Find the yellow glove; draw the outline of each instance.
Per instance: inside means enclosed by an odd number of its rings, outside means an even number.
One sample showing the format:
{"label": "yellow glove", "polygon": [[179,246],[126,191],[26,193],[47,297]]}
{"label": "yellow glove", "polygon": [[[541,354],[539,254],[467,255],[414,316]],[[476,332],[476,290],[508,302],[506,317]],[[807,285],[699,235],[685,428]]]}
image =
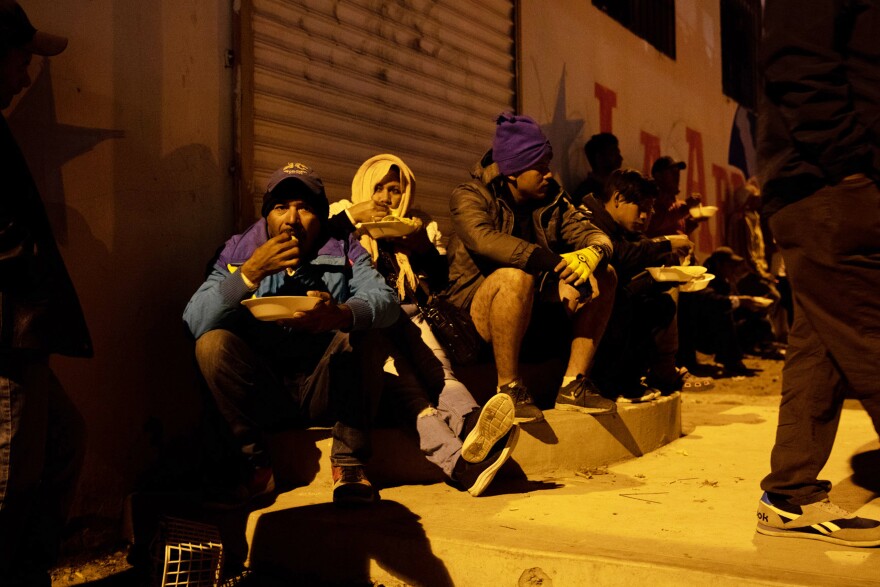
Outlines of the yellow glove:
{"label": "yellow glove", "polygon": [[572,273],[577,276],[577,281],[586,281],[595,269],[603,257],[603,252],[597,246],[589,246],[589,247],[560,255],[567,264]]}

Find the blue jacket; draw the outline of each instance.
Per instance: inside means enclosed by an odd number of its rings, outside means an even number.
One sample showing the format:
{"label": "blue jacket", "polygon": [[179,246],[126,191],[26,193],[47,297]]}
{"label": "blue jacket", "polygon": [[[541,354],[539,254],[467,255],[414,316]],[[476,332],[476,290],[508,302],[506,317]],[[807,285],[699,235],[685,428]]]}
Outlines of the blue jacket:
{"label": "blue jacket", "polygon": [[251,341],[258,341],[261,347],[271,348],[274,354],[284,355],[297,352],[314,344],[315,335],[289,329],[272,322],[257,321],[240,302],[251,296],[261,297],[277,295],[304,295],[308,290],[328,291],[335,302],[347,305],[353,312],[353,331],[386,327],[394,323],[399,315],[399,304],[397,296],[371,264],[370,256],[354,237],[343,240],[328,238],[320,248],[315,257],[298,268],[292,277],[281,271],[262,280],[255,293],[249,292],[238,269],[268,237],[265,219],[260,219],[244,232],[229,238],[214,264],[212,272],[190,300],[184,312],[183,318],[195,338],[211,330],[222,329],[233,331]]}

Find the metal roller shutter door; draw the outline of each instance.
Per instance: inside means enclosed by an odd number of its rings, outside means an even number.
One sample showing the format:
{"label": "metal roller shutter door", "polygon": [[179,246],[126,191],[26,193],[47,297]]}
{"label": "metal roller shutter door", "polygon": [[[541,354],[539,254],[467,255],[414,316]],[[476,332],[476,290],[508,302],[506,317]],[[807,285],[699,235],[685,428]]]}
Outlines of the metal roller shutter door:
{"label": "metal roller shutter door", "polygon": [[243,208],[242,215],[257,213],[268,175],[287,161],[298,160],[313,166],[323,178],[331,201],[350,197],[351,179],[361,163],[374,154],[389,152],[400,156],[413,170],[418,181],[415,207],[436,218],[445,234],[449,229],[448,198],[452,187],[468,178],[468,170],[490,144],[497,112],[515,107],[514,9],[512,0],[253,0],[250,7],[251,37],[241,36],[253,53],[241,63],[244,68],[252,60],[252,116],[242,109],[241,130],[251,138],[239,146],[247,175],[243,180],[256,212]]}

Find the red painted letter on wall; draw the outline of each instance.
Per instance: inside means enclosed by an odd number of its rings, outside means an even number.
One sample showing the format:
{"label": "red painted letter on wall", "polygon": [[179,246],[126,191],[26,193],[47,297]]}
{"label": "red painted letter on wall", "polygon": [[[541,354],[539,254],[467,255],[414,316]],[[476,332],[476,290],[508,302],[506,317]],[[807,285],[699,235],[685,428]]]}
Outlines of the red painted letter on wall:
{"label": "red painted letter on wall", "polygon": [[660,141],[659,137],[641,130],[641,136],[640,141],[644,148],[643,175],[650,177],[652,164],[661,156]]}
{"label": "red painted letter on wall", "polygon": [[[706,186],[704,168],[703,146],[701,133],[691,128],[686,128],[686,139],[688,143],[688,160],[686,188],[684,196],[688,197],[692,194],[697,193],[703,196],[703,204],[709,204],[706,198]],[[711,228],[704,222],[699,229],[698,247],[705,251],[711,251],[714,245]]]}
{"label": "red painted letter on wall", "polygon": [[716,200],[719,211],[714,217],[715,228],[716,234],[720,235],[722,241],[726,239],[726,232],[724,224],[726,221],[726,217],[730,208],[731,186],[727,171],[726,169],[713,163],[712,168],[712,173],[715,180],[715,188]]}
{"label": "red painted letter on wall", "polygon": [[612,133],[613,110],[617,104],[617,100],[616,93],[612,90],[603,86],[595,82],[595,96],[599,102],[600,126],[600,132],[607,133]]}

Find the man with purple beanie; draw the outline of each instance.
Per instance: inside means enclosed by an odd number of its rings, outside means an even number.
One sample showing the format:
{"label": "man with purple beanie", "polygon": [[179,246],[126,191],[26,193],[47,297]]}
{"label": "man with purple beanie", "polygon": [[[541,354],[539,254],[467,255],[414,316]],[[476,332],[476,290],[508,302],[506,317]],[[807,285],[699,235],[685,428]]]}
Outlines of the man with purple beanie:
{"label": "man with purple beanie", "polygon": [[519,361],[522,344],[532,337],[533,328],[546,325],[546,317],[561,315],[560,326],[571,326],[568,364],[554,407],[594,414],[614,412],[617,404],[600,396],[587,374],[612,308],[616,280],[612,271],[603,260],[610,257],[612,243],[605,234],[590,223],[588,215],[574,206],[551,174],[552,147],[536,122],[531,117],[504,113],[499,115],[492,148],[472,170],[473,181],[455,187],[449,204],[455,233],[449,242],[450,285],[444,295],[457,306],[468,311],[481,337],[492,345],[498,376],[498,390],[514,397],[518,423],[542,421],[544,416],[520,378]]}
{"label": "man with purple beanie", "polygon": [[[291,162],[271,175],[263,200],[262,217],[242,233],[229,238],[213,265],[213,270],[188,303],[183,317],[196,341],[196,357],[203,376],[240,449],[244,471],[241,486],[226,500],[232,505],[275,492],[275,479],[264,434],[283,427],[322,423],[333,426],[331,457],[334,502],[343,505],[373,502],[377,497],[365,474],[364,464],[370,453],[371,414],[381,390],[382,368],[387,352],[374,330],[392,325],[399,315],[398,298],[374,267],[366,250],[353,238],[336,239],[328,235],[329,205],[321,179],[307,165]],[[294,313],[290,318],[274,321],[259,321],[240,303],[247,298],[271,296],[306,296],[319,298],[313,309]]]}

